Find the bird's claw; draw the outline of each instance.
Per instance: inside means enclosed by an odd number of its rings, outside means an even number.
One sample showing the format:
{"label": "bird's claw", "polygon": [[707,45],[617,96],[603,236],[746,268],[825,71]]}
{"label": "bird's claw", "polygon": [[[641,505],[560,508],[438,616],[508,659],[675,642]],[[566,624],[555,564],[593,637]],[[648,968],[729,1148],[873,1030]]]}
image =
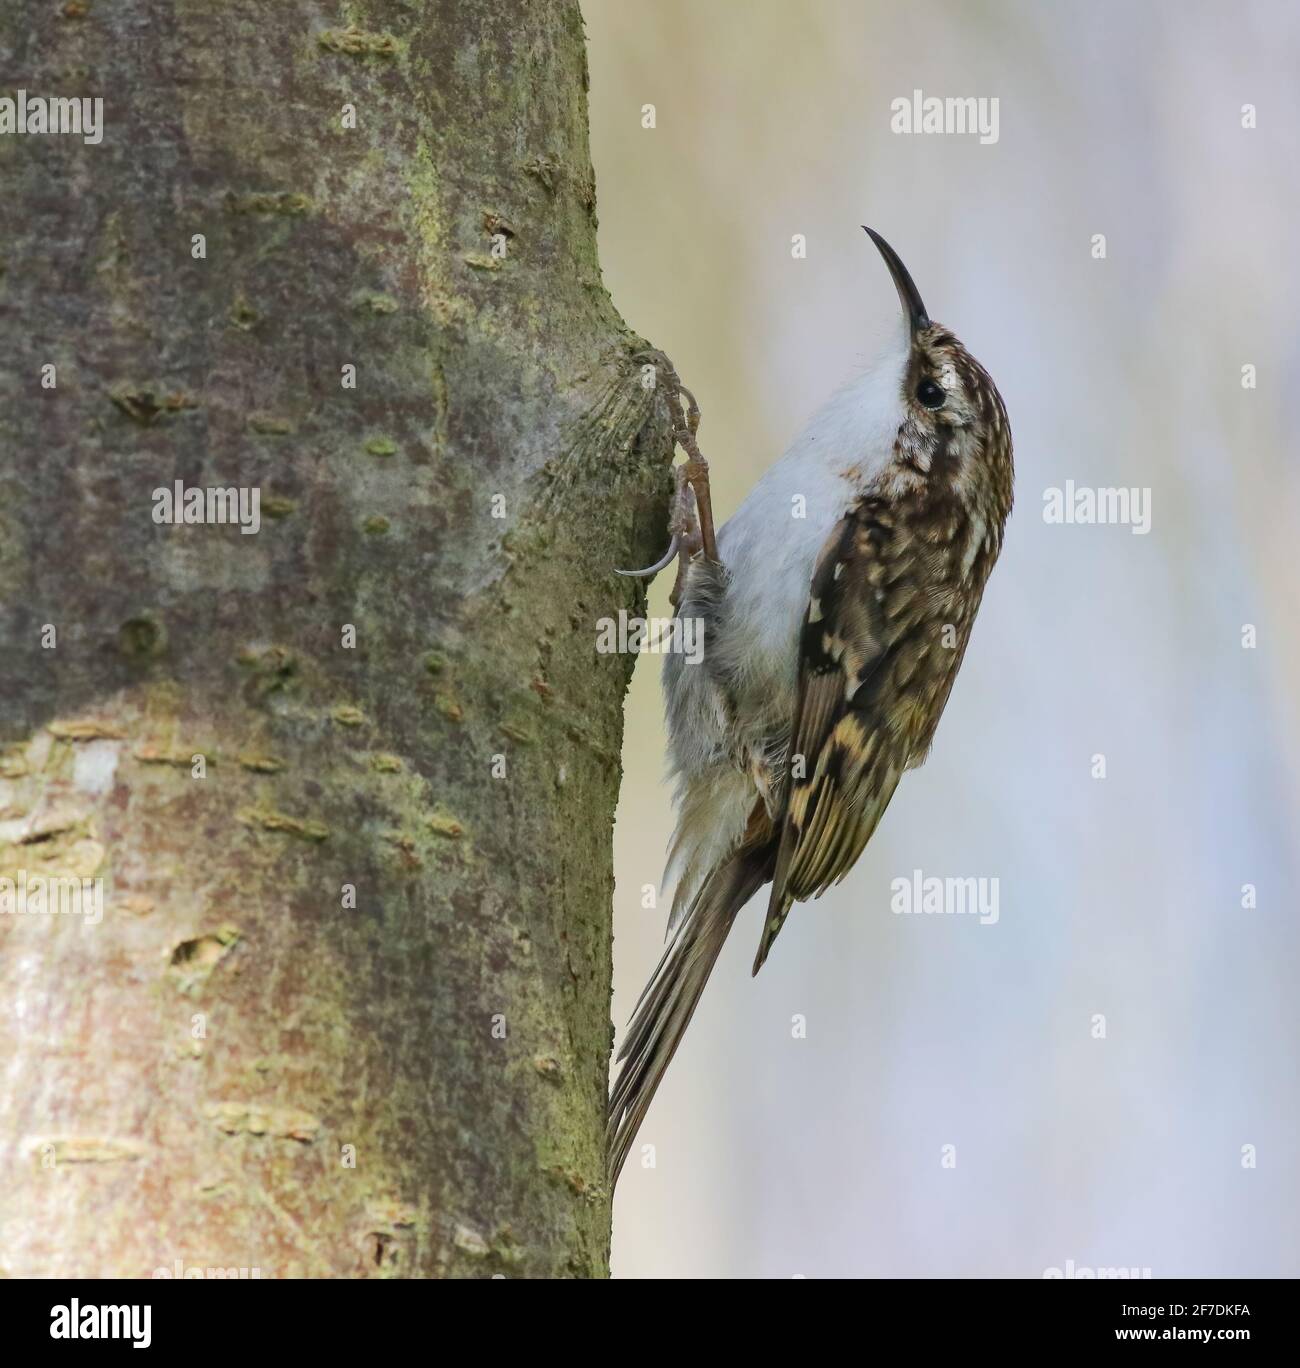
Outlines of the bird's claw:
{"label": "bird's claw", "polygon": [[615,569],[614,573],[620,576],[638,578],[650,578],[657,574],[668,566],[677,556],[681,543],[681,538],[674,532],[668,549],[662,558],[649,567],[637,570],[629,570]]}
{"label": "bird's claw", "polygon": [[686,463],[673,468],[676,486],[670,523],[672,538],[668,551],[655,564],[640,570],[615,570],[623,577],[648,578],[664,570],[676,556],[682,559],[674,601],[681,584],[686,563],[701,551],[711,562],[718,563],[707,462],[700,451],[696,439],[701,417],[699,406],[692,392],[682,385],[669,358],[656,348],[633,354],[633,362],[653,363],[657,377],[661,367],[666,373],[662,382],[668,398],[674,444],[682,447],[687,456]]}
{"label": "bird's claw", "polygon": [[626,577],[649,578],[666,568],[679,554],[689,559],[700,547],[699,534],[693,511],[693,497],[687,478],[685,466],[675,466],[673,470],[675,485],[669,522],[671,538],[668,550],[657,562],[642,570],[616,570],[615,573]]}

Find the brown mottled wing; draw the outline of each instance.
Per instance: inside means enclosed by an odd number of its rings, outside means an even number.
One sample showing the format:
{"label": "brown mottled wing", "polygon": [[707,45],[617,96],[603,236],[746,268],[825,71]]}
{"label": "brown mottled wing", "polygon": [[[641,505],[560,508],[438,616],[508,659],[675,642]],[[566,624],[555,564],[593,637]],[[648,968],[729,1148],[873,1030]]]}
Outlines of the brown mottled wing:
{"label": "brown mottled wing", "polygon": [[875,499],[864,499],[836,527],[817,562],[800,644],[800,680],[783,806],[778,817],[779,843],[768,910],[753,970],[761,968],[793,902],[817,896],[848,872],[867,843],[891,798],[904,766],[876,697],[888,651],[884,614],[891,534],[888,510]]}

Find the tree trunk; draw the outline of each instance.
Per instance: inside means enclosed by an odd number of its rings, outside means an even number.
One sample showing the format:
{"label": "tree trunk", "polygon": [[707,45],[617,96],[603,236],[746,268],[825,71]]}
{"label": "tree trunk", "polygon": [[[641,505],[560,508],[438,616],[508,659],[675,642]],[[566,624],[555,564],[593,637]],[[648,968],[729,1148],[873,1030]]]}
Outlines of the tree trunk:
{"label": "tree trunk", "polygon": [[[0,1273],[144,1277],[156,1270],[259,1268],[261,1276],[590,1276],[607,1272],[609,1217],[602,1139],[609,1028],[611,837],[629,657],[595,653],[597,619],[643,602],[610,568],[661,550],[670,441],[597,268],[582,21],[573,0],[383,0],[144,0],[134,5],[11,3],[0,37],[0,95],[103,97],[103,141],[35,132],[0,137],[0,631],[0,1105]],[[260,528],[159,521],[174,483],[260,491]],[[40,879],[102,880],[102,921],[92,885],[61,914],[40,911]]]}

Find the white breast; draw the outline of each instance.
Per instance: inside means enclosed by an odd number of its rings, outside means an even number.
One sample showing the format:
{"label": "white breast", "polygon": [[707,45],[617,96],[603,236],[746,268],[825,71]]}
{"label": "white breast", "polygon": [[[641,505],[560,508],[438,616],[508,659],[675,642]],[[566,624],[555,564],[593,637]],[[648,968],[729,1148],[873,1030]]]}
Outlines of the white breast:
{"label": "white breast", "polygon": [[[793,719],[797,682],[798,640],[815,563],[834,527],[863,489],[889,463],[902,413],[901,387],[908,349],[907,332],[902,328],[894,345],[864,374],[844,385],[816,414],[778,462],[770,468],[718,534],[719,554],[728,572],[728,586],[704,645],[706,665],[690,665],[676,655],[665,656],[664,675],[669,736],[669,769],[676,781],[678,820],[665,882],[677,881],[672,921],[681,918],[701,880],[740,838],[757,792],[744,757],[782,747]],[[691,613],[689,587],[681,612]]]}
{"label": "white breast", "polygon": [[867,484],[889,463],[902,413],[901,386],[907,360],[908,336],[901,330],[895,344],[866,372],[844,385],[814,416],[779,461],[768,470],[717,536],[720,556],[730,573],[722,650],[749,675],[793,679],[797,641],[815,563],[834,526]]}

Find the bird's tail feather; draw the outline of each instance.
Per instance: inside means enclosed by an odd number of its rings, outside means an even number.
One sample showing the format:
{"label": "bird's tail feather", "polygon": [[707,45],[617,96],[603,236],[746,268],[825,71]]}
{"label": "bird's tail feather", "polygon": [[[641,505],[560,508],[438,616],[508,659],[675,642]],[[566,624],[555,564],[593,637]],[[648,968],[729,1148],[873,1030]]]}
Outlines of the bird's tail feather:
{"label": "bird's tail feather", "polygon": [[615,1182],[660,1082],[684,1034],[737,913],[771,875],[771,850],[745,843],[711,873],[704,882],[640,998],[619,1058],[623,1065],[610,1098],[607,1128],[610,1183]]}

